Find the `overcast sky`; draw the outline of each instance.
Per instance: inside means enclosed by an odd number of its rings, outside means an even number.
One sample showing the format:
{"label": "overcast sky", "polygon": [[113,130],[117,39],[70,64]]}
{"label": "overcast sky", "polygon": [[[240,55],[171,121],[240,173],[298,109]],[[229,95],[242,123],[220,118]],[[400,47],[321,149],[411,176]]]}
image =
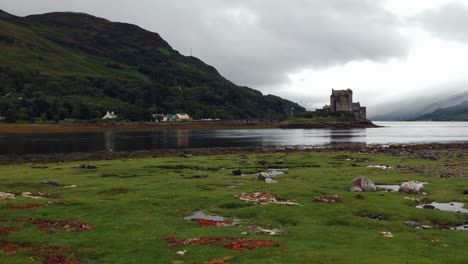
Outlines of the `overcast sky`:
{"label": "overcast sky", "polygon": [[428,94],[445,94],[468,90],[468,0],[240,0],[205,0],[201,1],[173,0],[0,0],[0,9],[19,16],[57,11],[85,12],[114,21],[133,23],[159,34],[182,54],[189,55],[192,48],[193,55],[216,67],[223,75],[237,84],[247,86],[296,101],[308,108],[320,107],[328,102],[331,89],[354,89],[354,99],[369,107],[369,112],[377,111],[380,104],[423,93]]}

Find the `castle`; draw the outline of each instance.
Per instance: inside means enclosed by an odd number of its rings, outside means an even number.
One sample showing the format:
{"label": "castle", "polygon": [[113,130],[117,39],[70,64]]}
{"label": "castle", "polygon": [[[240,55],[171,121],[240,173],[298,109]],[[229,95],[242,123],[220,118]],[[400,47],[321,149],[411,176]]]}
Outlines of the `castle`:
{"label": "castle", "polygon": [[351,89],[343,90],[336,90],[332,89],[332,93],[330,97],[330,105],[325,105],[322,111],[332,113],[338,113],[343,112],[348,113],[352,113],[356,119],[361,120],[367,120],[366,115],[366,107],[361,107],[359,102],[353,104],[353,93]]}

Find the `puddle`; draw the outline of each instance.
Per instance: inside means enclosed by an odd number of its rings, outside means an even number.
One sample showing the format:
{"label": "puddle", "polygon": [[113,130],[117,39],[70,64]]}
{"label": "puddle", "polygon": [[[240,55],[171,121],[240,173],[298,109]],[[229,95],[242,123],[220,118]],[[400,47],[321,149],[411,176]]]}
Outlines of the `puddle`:
{"label": "puddle", "polygon": [[463,226],[454,227],[451,229],[455,230],[464,231],[468,231],[468,225],[461,225]]}
{"label": "puddle", "polygon": [[442,203],[432,202],[434,203],[420,205],[416,206],[417,208],[432,209],[436,209],[444,211],[456,212],[463,213],[468,213],[468,209],[462,207],[465,205],[462,203],[456,202],[446,203]]}
{"label": "puddle", "polygon": [[397,192],[399,191],[400,185],[376,185],[377,188],[382,189],[386,192]]}
{"label": "puddle", "polygon": [[[200,219],[213,221],[220,222],[224,222],[225,218],[225,217],[217,215],[207,215],[202,211],[197,211],[192,215],[183,217],[184,220],[195,220]],[[233,221],[231,225],[235,225],[239,224],[240,220],[238,219],[233,219]]]}
{"label": "puddle", "polygon": [[388,169],[392,169],[395,167],[383,165],[370,165],[366,167],[371,168],[375,168]]}

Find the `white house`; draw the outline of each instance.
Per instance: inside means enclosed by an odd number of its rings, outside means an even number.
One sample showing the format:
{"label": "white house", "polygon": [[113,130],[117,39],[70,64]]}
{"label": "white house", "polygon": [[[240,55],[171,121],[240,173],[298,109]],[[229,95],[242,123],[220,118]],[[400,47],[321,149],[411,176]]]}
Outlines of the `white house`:
{"label": "white house", "polygon": [[102,119],[113,119],[117,118],[117,115],[113,112],[109,112],[108,110],[106,114],[103,118],[102,116]]}

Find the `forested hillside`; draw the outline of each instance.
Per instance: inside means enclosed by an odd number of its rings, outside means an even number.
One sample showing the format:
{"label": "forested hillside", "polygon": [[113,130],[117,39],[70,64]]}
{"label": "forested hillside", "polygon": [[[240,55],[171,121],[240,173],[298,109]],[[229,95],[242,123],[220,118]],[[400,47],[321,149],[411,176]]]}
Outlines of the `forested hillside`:
{"label": "forested hillside", "polygon": [[137,26],[123,23],[117,23],[85,14],[77,13],[53,13],[23,17],[17,17],[0,11],[0,114],[7,117],[7,121],[22,120],[33,120],[39,117],[50,120],[99,118],[108,110],[114,111],[122,118],[132,120],[148,120],[151,113],[168,113],[185,112],[196,118],[220,118],[225,119],[255,117],[280,117],[290,113],[290,109],[294,108],[296,114],[300,114],[306,110],[294,103],[272,95],[264,95],[257,90],[238,86],[222,77],[215,68],[194,57],[182,56],[157,34],[145,30]]}

